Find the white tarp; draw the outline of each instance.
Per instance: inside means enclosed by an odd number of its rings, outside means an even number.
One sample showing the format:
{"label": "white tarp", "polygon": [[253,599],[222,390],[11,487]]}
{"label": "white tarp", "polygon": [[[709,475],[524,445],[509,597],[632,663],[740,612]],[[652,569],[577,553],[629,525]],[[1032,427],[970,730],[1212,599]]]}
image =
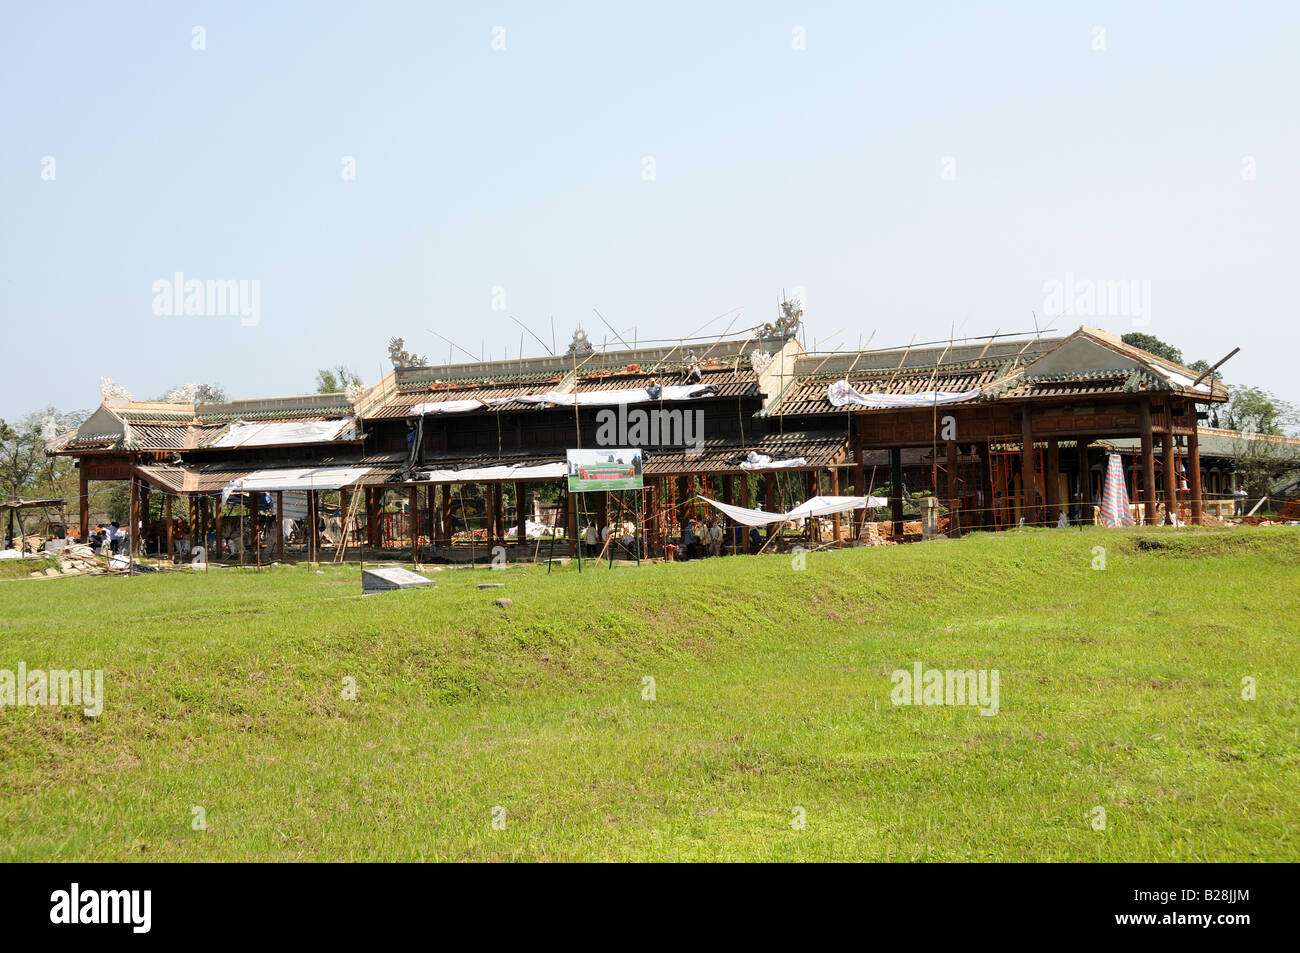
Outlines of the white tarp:
{"label": "white tarp", "polygon": [[541,394],[519,396],[510,399],[530,403],[549,403],[561,406],[609,406],[660,401],[682,401],[713,393],[715,389],[713,385],[663,385],[659,398],[652,398],[645,388],[634,388],[572,393],[549,392]]}
{"label": "white tarp", "polygon": [[491,405],[486,401],[475,398],[466,398],[435,402],[430,402],[418,404],[411,408],[410,415],[415,416],[448,413],[461,413],[481,409]]}
{"label": "white tarp", "polygon": [[228,448],[306,444],[331,442],[341,439],[349,439],[355,435],[354,419],[349,418],[341,420],[261,423],[240,421],[232,422],[226,431],[210,445],[215,448]]}
{"label": "white tarp", "polygon": [[740,469],[748,471],[757,471],[796,468],[807,466],[805,457],[782,460],[774,460],[768,455],[762,454],[751,450],[747,455],[745,460],[740,463]]}
{"label": "white tarp", "polygon": [[748,526],[760,526],[778,522],[824,516],[852,510],[885,506],[888,501],[883,497],[816,496],[787,512],[776,513],[745,508],[723,503],[701,496],[700,498],[725,514],[735,522]]}
{"label": "white tarp", "polygon": [[883,507],[889,503],[887,499],[879,497],[831,496],[816,496],[786,513],[786,517],[791,520],[804,518],[825,516],[858,509]]}
{"label": "white tarp", "polygon": [[533,464],[509,464],[487,465],[457,469],[434,469],[417,471],[416,478],[421,482],[446,483],[462,483],[562,479],[567,476],[567,468],[564,462]]}
{"label": "white tarp", "polygon": [[882,394],[876,393],[862,394],[846,380],[839,380],[827,386],[827,398],[833,406],[840,407],[852,404],[860,406],[878,408],[894,408],[923,407],[960,402],[977,398],[981,392],[980,388],[962,392],[940,391],[927,391],[909,394]]}
{"label": "white tarp", "polygon": [[416,404],[410,411],[411,416],[470,412],[516,401],[531,404],[552,404],[565,407],[580,406],[609,406],[660,401],[682,401],[713,393],[715,389],[712,385],[666,385],[661,387],[661,395],[653,399],[645,388],[634,388],[573,393],[553,391],[539,393],[479,398],[465,398]]}
{"label": "white tarp", "polygon": [[222,492],[223,502],[233,493],[286,491],[335,490],[352,485],[371,471],[371,467],[346,467],[336,466],[312,468],[281,468],[256,471],[229,484]]}

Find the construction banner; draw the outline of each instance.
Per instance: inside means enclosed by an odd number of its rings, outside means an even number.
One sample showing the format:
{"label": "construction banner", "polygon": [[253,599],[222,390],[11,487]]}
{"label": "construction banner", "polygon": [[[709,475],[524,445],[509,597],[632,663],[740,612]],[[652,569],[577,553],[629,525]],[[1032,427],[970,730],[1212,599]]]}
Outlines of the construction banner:
{"label": "construction banner", "polygon": [[643,486],[643,463],[641,449],[602,449],[595,450],[567,450],[568,491],[572,493],[633,489],[640,490]]}

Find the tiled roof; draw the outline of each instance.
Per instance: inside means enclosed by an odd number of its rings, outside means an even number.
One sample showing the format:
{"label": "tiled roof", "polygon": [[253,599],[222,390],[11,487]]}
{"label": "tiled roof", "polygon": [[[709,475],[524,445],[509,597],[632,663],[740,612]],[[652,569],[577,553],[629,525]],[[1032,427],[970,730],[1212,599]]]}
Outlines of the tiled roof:
{"label": "tiled roof", "polygon": [[[909,367],[898,370],[880,370],[867,373],[851,372],[847,379],[861,393],[909,394],[933,390],[962,392],[985,387],[1007,374],[1012,366],[1005,360],[984,360],[942,365],[938,367]],[[786,391],[777,404],[766,412],[766,416],[845,415],[851,408],[833,406],[827,398],[827,388],[832,382],[845,378],[839,374],[819,374],[797,379]]]}
{"label": "tiled roof", "polygon": [[[380,403],[367,407],[364,412],[366,420],[406,418],[417,404],[474,398],[497,398],[538,393],[554,388],[562,379],[561,375],[547,375],[510,379],[500,378],[426,383],[418,388],[395,391]],[[527,409],[535,409],[535,405],[511,402],[494,407],[493,411],[513,411]]]}
{"label": "tiled roof", "polygon": [[685,473],[747,473],[739,466],[751,450],[780,460],[803,457],[807,468],[821,468],[846,464],[848,452],[848,440],[843,432],[769,434],[744,446],[738,441],[706,440],[698,453],[682,448],[646,451],[645,476],[661,476]]}
{"label": "tiled roof", "polygon": [[[626,389],[642,389],[655,382],[661,385],[685,385],[694,383],[682,369],[675,367],[664,373],[654,373],[618,371],[581,377],[576,388],[579,393]],[[745,397],[758,398],[762,396],[758,386],[757,376],[746,366],[739,370],[721,366],[703,368],[700,384],[716,387],[714,397],[723,398]]]}

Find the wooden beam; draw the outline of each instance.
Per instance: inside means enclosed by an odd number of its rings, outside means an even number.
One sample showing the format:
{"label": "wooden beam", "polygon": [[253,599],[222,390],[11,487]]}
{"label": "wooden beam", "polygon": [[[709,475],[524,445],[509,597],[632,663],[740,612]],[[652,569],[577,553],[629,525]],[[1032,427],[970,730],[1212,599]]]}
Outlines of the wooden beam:
{"label": "wooden beam", "polygon": [[1145,523],[1152,526],[1156,520],[1156,492],[1154,458],[1154,439],[1149,398],[1144,398],[1140,404],[1139,417],[1140,429],[1143,502],[1145,507]]}

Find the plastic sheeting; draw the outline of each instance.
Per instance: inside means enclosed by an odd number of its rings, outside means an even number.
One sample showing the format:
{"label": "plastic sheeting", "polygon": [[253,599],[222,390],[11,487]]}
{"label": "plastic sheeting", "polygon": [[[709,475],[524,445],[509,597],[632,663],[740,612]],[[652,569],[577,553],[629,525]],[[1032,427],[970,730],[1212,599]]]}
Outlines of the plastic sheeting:
{"label": "plastic sheeting", "polygon": [[806,458],[802,457],[782,460],[774,460],[770,456],[751,451],[747,455],[746,459],[739,464],[740,469],[748,471],[757,471],[798,468],[807,466]]}
{"label": "plastic sheeting", "polygon": [[840,407],[852,404],[860,406],[876,408],[897,408],[922,407],[961,402],[976,399],[981,393],[980,387],[964,392],[936,391],[926,391],[908,394],[897,394],[861,393],[846,380],[838,380],[827,387],[827,399],[833,406]]}
{"label": "plastic sheeting", "polygon": [[859,509],[885,506],[888,501],[882,497],[830,496],[815,496],[789,511],[777,513],[740,507],[723,503],[701,496],[700,498],[726,515],[738,524],[749,526],[758,526],[798,519],[814,518]]}
{"label": "plastic sheeting", "polygon": [[610,406],[665,401],[681,401],[707,396],[717,391],[714,385],[663,385],[659,397],[651,397],[646,388],[634,388],[574,393],[551,391],[541,393],[481,398],[465,398],[416,404],[410,411],[412,416],[469,412],[515,402],[534,404],[551,404],[564,407],[581,406]]}
{"label": "plastic sheeting", "polygon": [[466,483],[562,479],[567,476],[567,465],[563,462],[548,463],[488,465],[455,469],[433,469],[416,471],[414,478],[420,482],[445,483]]}
{"label": "plastic sheeting", "polygon": [[1101,525],[1110,528],[1136,525],[1130,510],[1130,504],[1121,459],[1118,454],[1110,454],[1103,490],[1099,519]]}
{"label": "plastic sheeting", "polygon": [[340,439],[353,439],[355,435],[355,420],[350,418],[340,420],[261,423],[238,421],[231,423],[226,431],[209,446],[216,448],[230,448],[264,446],[281,446],[333,442]]}
{"label": "plastic sheeting", "polygon": [[354,484],[371,471],[371,467],[337,467],[282,468],[255,471],[230,483],[222,492],[223,502],[233,493],[289,491],[335,490]]}

